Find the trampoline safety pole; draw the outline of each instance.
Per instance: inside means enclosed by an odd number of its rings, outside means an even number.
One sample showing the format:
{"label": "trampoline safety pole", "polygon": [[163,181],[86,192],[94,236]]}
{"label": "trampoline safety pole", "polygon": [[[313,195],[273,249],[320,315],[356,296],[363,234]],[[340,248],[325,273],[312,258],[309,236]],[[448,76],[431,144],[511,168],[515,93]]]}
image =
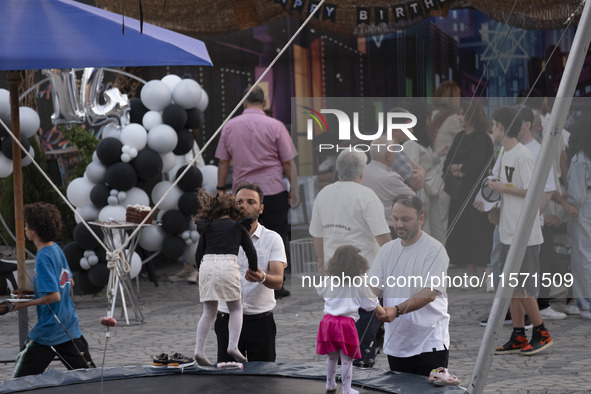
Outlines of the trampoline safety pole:
{"label": "trampoline safety pole", "polygon": [[[525,196],[524,209],[519,217],[514,238],[509,250],[504,270],[505,278],[511,273],[519,272],[531,230],[535,221],[539,220],[537,213],[544,187],[555,153],[558,148],[558,139],[562,137],[562,132],[572,101],[581,70],[591,42],[591,2],[586,0],[572,46],[558,90],[548,125],[544,130],[544,135],[540,153],[536,162],[529,188]],[[507,286],[499,286],[495,295],[490,315],[469,384],[467,389],[467,393],[479,394],[483,392],[495,349],[495,343],[502,326],[502,322],[514,288]]]}

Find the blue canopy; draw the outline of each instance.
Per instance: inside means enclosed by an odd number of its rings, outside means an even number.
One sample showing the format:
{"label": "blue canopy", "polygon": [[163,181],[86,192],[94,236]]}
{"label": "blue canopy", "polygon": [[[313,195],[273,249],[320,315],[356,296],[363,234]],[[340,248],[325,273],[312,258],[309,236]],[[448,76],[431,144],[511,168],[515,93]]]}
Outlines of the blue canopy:
{"label": "blue canopy", "polygon": [[0,5],[0,70],[9,70],[64,68],[105,67],[183,65],[213,65],[203,42],[147,23],[143,23],[143,34],[140,34],[140,21],[126,17],[124,23],[124,34],[122,34],[123,16],[70,0],[1,0]]}

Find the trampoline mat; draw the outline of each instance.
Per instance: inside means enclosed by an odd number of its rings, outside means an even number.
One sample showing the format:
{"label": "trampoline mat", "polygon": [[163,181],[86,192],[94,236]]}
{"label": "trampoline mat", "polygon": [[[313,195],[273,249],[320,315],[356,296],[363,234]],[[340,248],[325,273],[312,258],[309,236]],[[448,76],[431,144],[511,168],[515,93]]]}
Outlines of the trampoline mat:
{"label": "trampoline mat", "polygon": [[[165,393],[173,389],[175,394],[202,392],[211,394],[232,392],[237,389],[245,393],[256,393],[260,394],[273,393],[289,393],[316,394],[326,391],[324,381],[312,379],[263,376],[211,375],[183,374],[177,375],[156,376],[104,381],[102,392],[112,394],[122,393],[153,392]],[[61,394],[100,393],[101,382],[93,382],[57,387],[43,388],[26,391],[33,393],[57,393]],[[353,386],[362,393],[383,393],[383,391],[361,388]]]}

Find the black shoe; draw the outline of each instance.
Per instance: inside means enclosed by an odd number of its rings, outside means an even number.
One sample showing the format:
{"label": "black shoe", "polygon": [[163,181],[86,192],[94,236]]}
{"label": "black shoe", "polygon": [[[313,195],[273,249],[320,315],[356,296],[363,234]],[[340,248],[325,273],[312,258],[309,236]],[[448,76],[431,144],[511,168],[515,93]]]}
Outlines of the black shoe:
{"label": "black shoe", "polygon": [[160,355],[153,357],[152,367],[158,367],[165,368],[168,366],[169,360],[168,354],[164,353],[161,353]]}
{"label": "black shoe", "polygon": [[168,367],[179,367],[181,368],[191,366],[195,364],[195,359],[191,357],[186,357],[179,353],[175,353],[169,358],[168,363]]}
{"label": "black shoe", "polygon": [[278,299],[290,296],[290,292],[288,290],[283,287],[282,286],[279,290],[275,290],[275,298]]}
{"label": "black shoe", "polygon": [[[480,326],[485,327],[486,327],[488,323],[488,319],[489,315],[488,314],[481,317],[480,324]],[[504,320],[503,325],[511,325],[512,323],[510,312],[508,311]]]}
{"label": "black shoe", "polygon": [[506,354],[521,353],[522,349],[526,348],[528,345],[528,341],[526,336],[520,336],[513,331],[509,341],[502,346],[497,347],[494,354],[500,355],[501,354]]}
{"label": "black shoe", "polygon": [[532,355],[536,354],[552,346],[553,342],[551,338],[548,330],[538,330],[533,331],[531,340],[527,346],[521,349],[520,353],[525,356]]}

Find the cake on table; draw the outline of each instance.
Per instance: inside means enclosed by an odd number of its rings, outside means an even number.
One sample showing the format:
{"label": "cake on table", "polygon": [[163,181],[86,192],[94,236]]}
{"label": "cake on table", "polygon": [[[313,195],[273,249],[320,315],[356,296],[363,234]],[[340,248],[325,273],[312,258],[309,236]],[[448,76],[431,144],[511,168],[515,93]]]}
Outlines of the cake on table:
{"label": "cake on table", "polygon": [[[147,217],[151,210],[152,207],[136,204],[134,205],[127,205],[126,212],[126,220],[127,222],[139,224]],[[152,222],[152,217],[150,216],[145,223],[150,225]]]}

